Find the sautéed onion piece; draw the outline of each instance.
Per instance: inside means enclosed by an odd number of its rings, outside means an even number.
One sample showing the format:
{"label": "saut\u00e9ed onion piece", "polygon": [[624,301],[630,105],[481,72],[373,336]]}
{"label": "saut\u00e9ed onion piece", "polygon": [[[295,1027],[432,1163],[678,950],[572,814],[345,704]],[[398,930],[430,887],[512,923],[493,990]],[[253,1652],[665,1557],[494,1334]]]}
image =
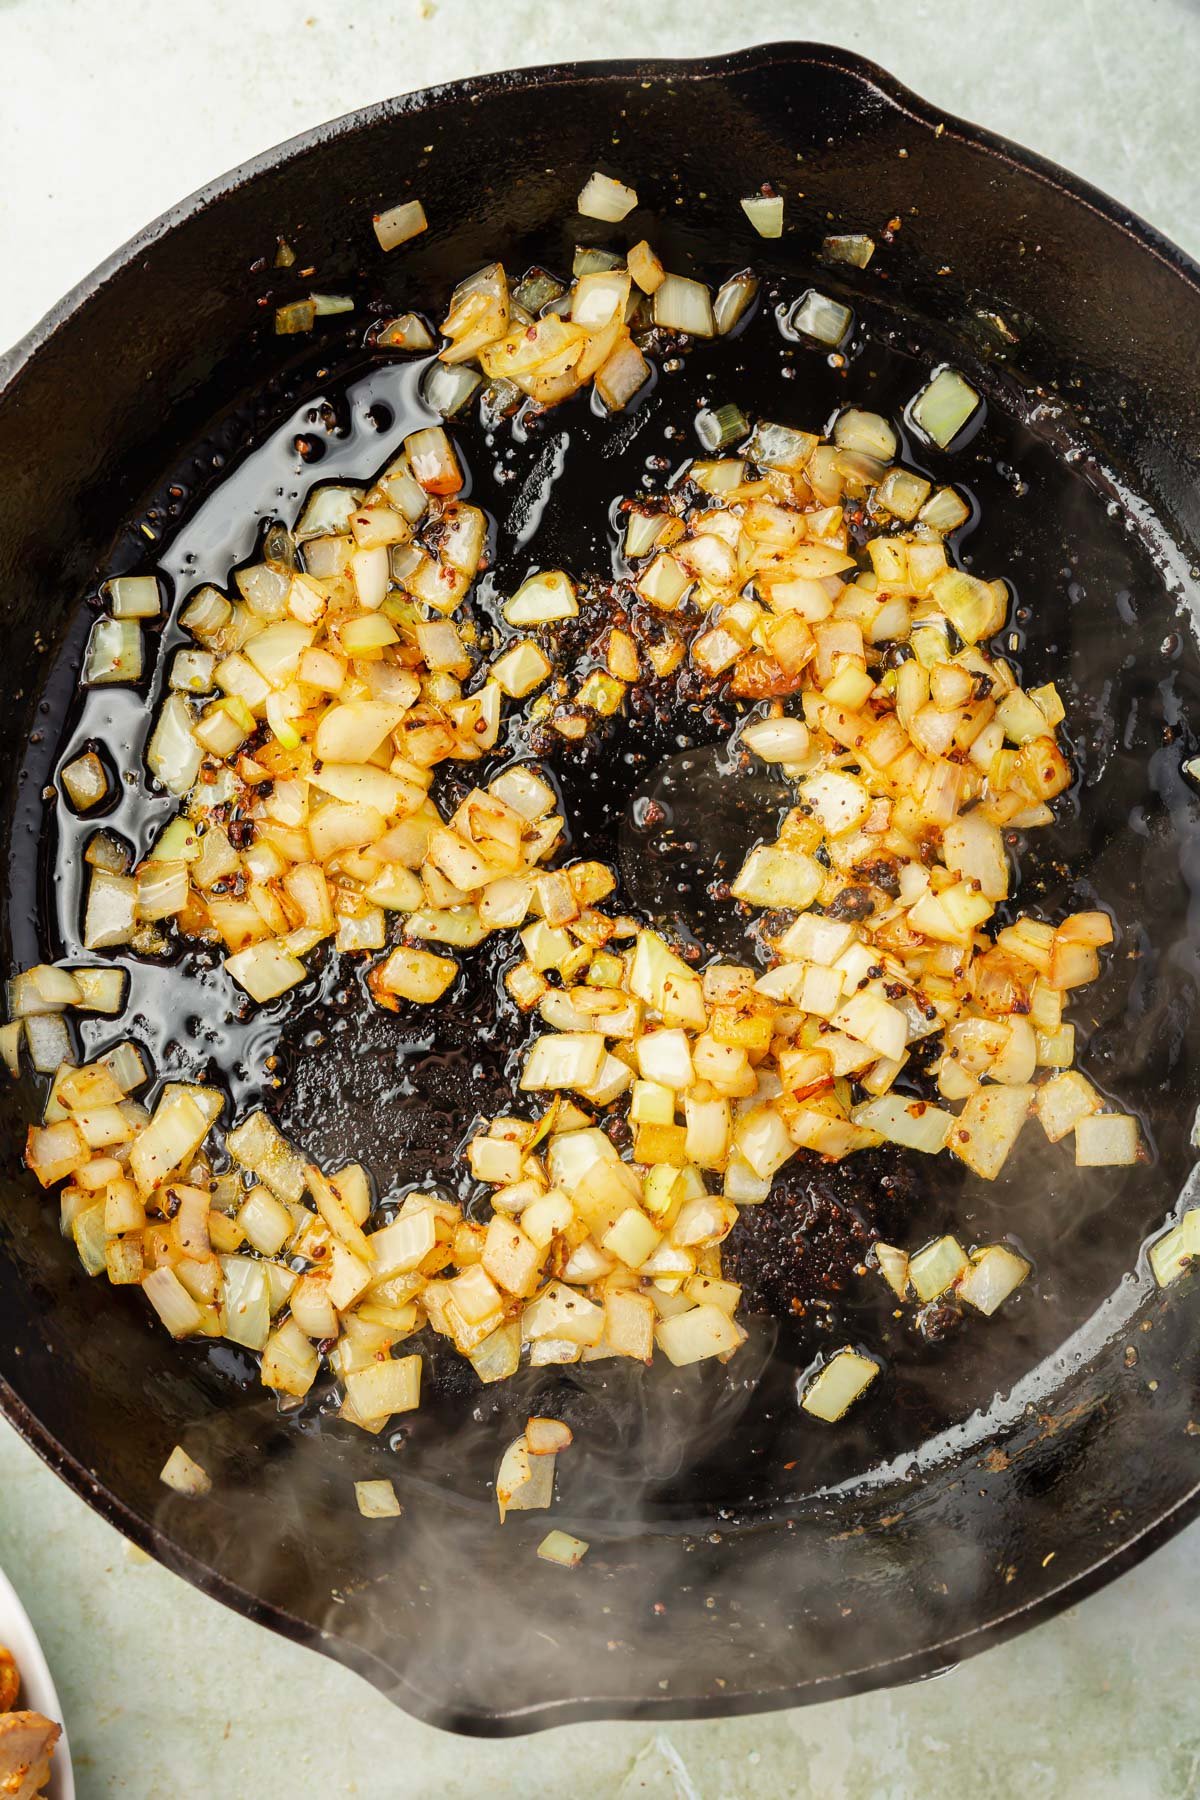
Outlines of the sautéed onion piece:
{"label": "saut\u00e9ed onion piece", "polygon": [[[668,491],[625,502],[629,601],[658,634],[609,633],[603,668],[555,668],[556,627],[580,613],[577,577],[539,568],[502,602],[508,635],[487,655],[463,606],[486,559],[487,519],[467,500],[455,444],[440,423],[415,432],[374,480],[315,487],[293,529],[271,528],[259,562],[186,598],[178,621],[190,635],[148,742],[149,772],[181,805],[139,868],[107,833],[92,838],[84,947],[157,953],[175,936],[219,947],[229,976],[262,1005],[304,983],[321,944],[369,959],[368,989],[379,1006],[436,1005],[453,993],[463,960],[496,931],[513,946],[504,985],[534,1027],[510,1110],[477,1126],[464,1155],[491,1208],[476,1218],[437,1192],[410,1192],[389,1224],[377,1224],[364,1168],[322,1172],[259,1111],[222,1133],[218,1089],[170,1082],[145,1106],[146,1067],[130,1042],[76,1067],[71,1013],[121,1011],[125,981],[119,969],[38,966],[15,977],[0,1050],[14,1075],[23,1054],[53,1082],[25,1155],[90,1273],[139,1287],[172,1336],[224,1337],[260,1355],[261,1381],[290,1401],[307,1393],[325,1364],[342,1386],[341,1418],[372,1435],[420,1402],[422,1357],[401,1348],[426,1328],[448,1339],[486,1384],[533,1366],[607,1359],[728,1360],[746,1339],[720,1245],[800,1148],[834,1161],[884,1141],[997,1177],[1029,1118],[1088,1167],[1137,1161],[1139,1130],[1075,1069],[1069,995],[1097,977],[1113,925],[1100,910],[1048,922],[1012,912],[1006,833],[1046,826],[1072,775],[1057,736],[1065,711],[1053,683],[1025,689],[991,643],[1007,619],[1008,588],[955,567],[943,541],[967,516],[962,497],[898,465],[893,424],[862,407],[844,409],[828,437],[742,414],[732,398],[695,421],[706,454]],[[437,768],[489,759],[514,707],[577,743],[650,678],[667,679],[688,662],[746,713],[730,751],[779,768],[795,796],[775,842],[754,847],[732,886],[731,903],[756,920],[763,961],[694,967],[640,921],[604,909],[618,883],[603,863],[554,860],[566,831],[554,788],[534,761],[516,762],[467,789],[451,811],[432,798]],[[627,256],[581,249],[570,286],[536,269],[515,283],[493,262],[453,292],[423,392],[444,417],[467,405],[551,407],[591,385],[610,411],[628,405],[650,376],[643,348],[655,327],[701,339],[733,329],[758,288],[748,269],[720,289],[668,271],[644,239]],[[951,1299],[991,1316],[1030,1272],[1015,1250],[944,1237],[913,1252],[879,1243],[868,1261],[902,1303]],[[140,680],[144,620],[160,611],[153,577],[112,581],[86,654],[85,682]],[[499,1512],[549,1506],[567,1427],[536,1417],[504,1453],[495,1479]],[[804,1412],[832,1423],[875,1381],[879,1363],[847,1345],[823,1362],[799,1395]],[[961,376],[944,370],[913,401],[914,422],[948,444],[979,402]],[[850,310],[811,289],[791,313],[794,328],[835,346],[851,327]],[[90,752],[63,769],[64,792],[80,812],[107,797],[105,766]],[[1192,1213],[1150,1253],[1158,1280],[1172,1280],[1200,1249]],[[597,173],[579,198],[586,216],[617,222],[638,203],[635,193]],[[374,220],[385,250],[426,227],[418,202],[406,202]],[[938,1102],[915,1097],[909,1080],[913,1047],[932,1039]],[[378,339],[402,351],[433,347],[420,316],[403,315]],[[290,332],[350,302],[319,295],[281,309]],[[387,1482],[356,1487],[366,1517],[393,1516],[398,1505]],[[782,201],[764,194],[742,204],[763,234],[781,230]],[[865,267],[869,239],[827,239],[826,256]],[[573,1565],[587,1546],[553,1532],[539,1553]],[[599,1125],[609,1108],[629,1122],[626,1154]],[[867,523],[865,550],[850,536],[850,511]],[[180,1450],[167,1467],[199,1491]]]}

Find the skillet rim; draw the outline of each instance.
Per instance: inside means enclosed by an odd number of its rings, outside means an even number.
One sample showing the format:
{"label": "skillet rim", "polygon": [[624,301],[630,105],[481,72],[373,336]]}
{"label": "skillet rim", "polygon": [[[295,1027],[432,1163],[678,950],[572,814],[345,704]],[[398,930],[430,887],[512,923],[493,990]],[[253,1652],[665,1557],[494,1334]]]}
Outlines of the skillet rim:
{"label": "skillet rim", "polygon": [[[256,1596],[182,1547],[134,1511],[46,1429],[9,1383],[0,1376],[0,1412],[49,1468],[110,1525],[204,1594],[250,1620],[351,1667],[420,1722],[478,1737],[508,1737],[576,1722],[609,1719],[673,1720],[750,1715],[921,1680],[1027,1629],[1090,1595],[1158,1549],[1200,1515],[1200,1479],[1120,1546],[1098,1555],[1086,1568],[1037,1597],[921,1649],[868,1662],[838,1677],[804,1677],[786,1687],[696,1698],[645,1696],[623,1702],[577,1696],[491,1713],[437,1704],[370,1653]],[[318,145],[334,143],[390,118],[421,112],[432,104],[466,105],[494,94],[544,90],[561,83],[718,80],[756,69],[802,65],[839,71],[925,130],[937,130],[991,156],[1020,176],[1047,185],[1118,231],[1191,289],[1200,305],[1200,263],[1146,220],[1056,162],[926,101],[873,61],[849,50],[808,40],[779,40],[713,56],[559,62],[468,77],[381,100],[299,133],[227,170],[161,213],[85,275],[0,357],[0,407],[27,367],[114,277],[191,217]]]}

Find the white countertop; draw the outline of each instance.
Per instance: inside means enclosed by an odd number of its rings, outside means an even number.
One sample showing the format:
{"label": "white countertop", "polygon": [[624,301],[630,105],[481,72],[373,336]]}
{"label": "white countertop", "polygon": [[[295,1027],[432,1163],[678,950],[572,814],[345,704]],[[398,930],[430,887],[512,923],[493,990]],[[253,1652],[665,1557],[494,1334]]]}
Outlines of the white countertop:
{"label": "white countertop", "polygon": [[[924,1686],[761,1718],[668,1726],[595,1725],[497,1744],[450,1739],[404,1718],[356,1677],[245,1622],[134,1554],[0,1425],[0,1562],[16,1583],[43,1639],[68,1716],[80,1794],[144,1800],[279,1793],[302,1800],[338,1795],[475,1800],[477,1795],[674,1796],[678,1800],[905,1800],[909,1796],[1079,1796],[1155,1800],[1200,1793],[1200,1702],[1193,1691],[1200,1650],[1200,1526],[1114,1586],[1036,1631]],[[306,127],[392,93],[494,68],[574,58],[700,54],[783,37],[834,40],[876,59],[930,100],[1014,137],[1085,175],[1200,255],[1196,73],[1200,12],[1187,0],[1078,0],[1053,8],[1037,0],[907,0],[903,6],[860,0],[849,12],[784,0],[756,21],[744,4],[567,0],[382,0],[360,7],[333,0],[0,0],[0,346],[17,338],[69,286],[149,219],[220,171]]]}

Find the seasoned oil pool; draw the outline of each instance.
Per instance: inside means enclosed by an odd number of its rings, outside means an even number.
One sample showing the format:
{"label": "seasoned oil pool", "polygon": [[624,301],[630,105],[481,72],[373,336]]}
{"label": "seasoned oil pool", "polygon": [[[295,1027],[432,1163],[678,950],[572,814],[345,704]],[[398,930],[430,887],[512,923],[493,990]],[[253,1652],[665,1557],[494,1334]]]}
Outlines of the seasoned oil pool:
{"label": "seasoned oil pool", "polygon": [[[565,567],[594,593],[562,644],[579,669],[623,596],[616,499],[659,491],[697,450],[698,411],[736,401],[746,415],[820,430],[850,400],[887,414],[902,433],[904,461],[968,495],[973,515],[954,540],[963,564],[1014,586],[1009,652],[1030,680],[1058,683],[1080,780],[1057,805],[1057,824],[1016,845],[1022,909],[1110,908],[1119,934],[1105,974],[1072,1008],[1084,1073],[1141,1119],[1154,1160],[1137,1171],[1077,1170],[1030,1128],[997,1183],[984,1184],[949,1162],[880,1149],[831,1167],[803,1152],[783,1171],[768,1202],[748,1208],[726,1248],[726,1269],[745,1286],[750,1341],[725,1369],[589,1365],[531,1370],[489,1389],[431,1333],[415,1345],[428,1357],[423,1407],[390,1434],[398,1477],[484,1499],[499,1447],[534,1409],[566,1417],[588,1454],[561,1470],[570,1507],[618,1516],[625,1496],[666,1514],[697,1516],[793,1498],[910,1458],[964,1420],[986,1437],[988,1407],[1081,1327],[1119,1284],[1178,1193],[1191,1128],[1169,1099],[1197,999],[1185,928],[1197,873],[1179,860],[1198,809],[1180,767],[1193,748],[1178,723],[1200,688],[1196,657],[1146,547],[1048,435],[993,403],[963,449],[931,453],[905,433],[904,409],[925,378],[931,353],[885,313],[862,317],[843,356],[779,329],[794,294],[767,287],[744,329],[711,345],[662,344],[654,384],[628,416],[600,417],[584,399],[486,426],[474,405],[450,424],[474,500],[490,517],[489,563],[468,606],[486,636],[503,600],[534,567]],[[160,961],[118,954],[131,979],[125,1018],[83,1024],[86,1052],[129,1034],[148,1050],[157,1079],[218,1080],[236,1113],[261,1103],[318,1162],[365,1161],[383,1206],[417,1182],[466,1190],[457,1150],[474,1118],[511,1105],[518,1052],[530,1033],[499,979],[513,949],[503,933],[467,955],[452,1005],[381,1012],[366,993],[363,960],[318,949],[309,981],[272,1005],[254,1007],[208,949],[182,949]],[[438,771],[443,798],[516,755],[536,755],[558,782],[569,829],[563,853],[614,863],[623,879],[613,903],[665,922],[694,955],[755,953],[719,894],[754,840],[772,834],[787,793],[772,779],[736,780],[721,761],[739,703],[693,692],[687,679],[634,691],[628,711],[574,744],[513,719],[492,763]],[[175,602],[252,558],[270,521],[292,523],[314,481],[368,479],[431,414],[420,398],[425,359],[396,360],[346,334],[193,444],[116,540],[110,573],[157,569]],[[119,778],[103,824],[143,855],[174,808],[146,777],[142,752],[179,629],[164,623],[140,689],[76,691],[87,604],[45,685],[44,732],[57,738],[56,768],[91,745]],[[861,1261],[877,1235],[914,1247],[947,1229],[975,1243],[1008,1237],[1033,1261],[1033,1276],[992,1321],[933,1308],[917,1323]],[[99,821],[78,819],[38,785],[22,801],[39,856],[17,861],[20,959],[82,955],[83,848]],[[833,1429],[798,1414],[795,1378],[825,1346],[860,1342],[887,1364],[868,1401]],[[260,1394],[252,1358],[230,1345],[167,1344],[161,1357],[200,1359],[214,1402]],[[298,1430],[354,1433],[331,1418],[327,1382],[293,1413]],[[97,1315],[141,1300],[96,1284]]]}

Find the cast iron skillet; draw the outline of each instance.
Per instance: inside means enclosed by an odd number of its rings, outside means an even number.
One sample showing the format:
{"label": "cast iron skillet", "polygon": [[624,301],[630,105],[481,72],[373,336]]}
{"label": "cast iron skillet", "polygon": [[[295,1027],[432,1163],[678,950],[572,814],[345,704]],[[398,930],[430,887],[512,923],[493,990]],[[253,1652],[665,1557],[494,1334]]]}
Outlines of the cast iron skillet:
{"label": "cast iron skillet", "polygon": [[[1101,895],[1117,915],[1121,950],[1077,1014],[1088,1072],[1141,1113],[1155,1156],[1126,1182],[1114,1171],[1083,1179],[1032,1145],[993,1193],[933,1190],[931,1225],[1016,1233],[1038,1261],[1037,1279],[1007,1320],[937,1353],[912,1341],[861,1421],[822,1439],[798,1427],[791,1381],[822,1340],[756,1322],[752,1345],[719,1390],[702,1378],[559,1392],[594,1424],[565,1459],[556,1521],[590,1539],[589,1559],[571,1576],[532,1557],[546,1520],[515,1518],[499,1533],[485,1485],[510,1416],[532,1396],[445,1392],[400,1451],[312,1416],[283,1421],[234,1358],[171,1344],[125,1297],[89,1284],[19,1163],[31,1092],[3,1090],[0,1400],[39,1454],[122,1531],[227,1605],[351,1664],[415,1715],[463,1731],[503,1734],[585,1717],[748,1712],[918,1678],[1026,1627],[1123,1570],[1200,1511],[1195,1299],[1189,1278],[1158,1295],[1137,1252],[1186,1190],[1200,1065],[1195,953],[1196,807],[1180,774],[1200,671],[1179,598],[1200,552],[1197,269],[1147,227],[1062,171],[930,109],[866,62],[817,46],[787,45],[702,63],[588,65],[489,77],[386,103],[313,132],[214,183],[118,252],[0,363],[0,559],[11,699],[2,716],[7,961],[40,953],[34,911],[51,912],[41,791],[56,766],[82,634],[77,603],[102,573],[135,560],[128,521],[169,528],[172,478],[189,504],[216,478],[185,446],[232,455],[321,384],[310,355],[264,332],[275,235],[288,232],[327,290],[352,285],[367,305],[434,304],[452,279],[490,257],[569,263],[574,195],[595,163],[636,178],[649,210],[628,223],[711,280],[750,260],[794,293],[816,277],[825,232],[868,228],[881,242],[872,269],[819,274],[869,322],[880,353],[955,360],[990,398],[976,461],[934,469],[989,489],[987,518],[1018,561],[1017,647],[1045,675],[1061,669],[1082,784],[1026,894],[1052,912]],[[379,259],[368,221],[410,175],[434,226],[402,257]],[[738,198],[769,176],[787,189],[789,234],[765,246],[739,220]],[[395,1529],[362,1524],[348,1502],[350,1479],[396,1472],[406,1511]],[[156,1473],[181,1439],[218,1478],[203,1506],[166,1498]],[[851,368],[856,397],[870,401],[871,352]],[[771,1263],[747,1253],[747,1275],[771,1295]],[[670,1420],[705,1420],[694,1450]]]}

